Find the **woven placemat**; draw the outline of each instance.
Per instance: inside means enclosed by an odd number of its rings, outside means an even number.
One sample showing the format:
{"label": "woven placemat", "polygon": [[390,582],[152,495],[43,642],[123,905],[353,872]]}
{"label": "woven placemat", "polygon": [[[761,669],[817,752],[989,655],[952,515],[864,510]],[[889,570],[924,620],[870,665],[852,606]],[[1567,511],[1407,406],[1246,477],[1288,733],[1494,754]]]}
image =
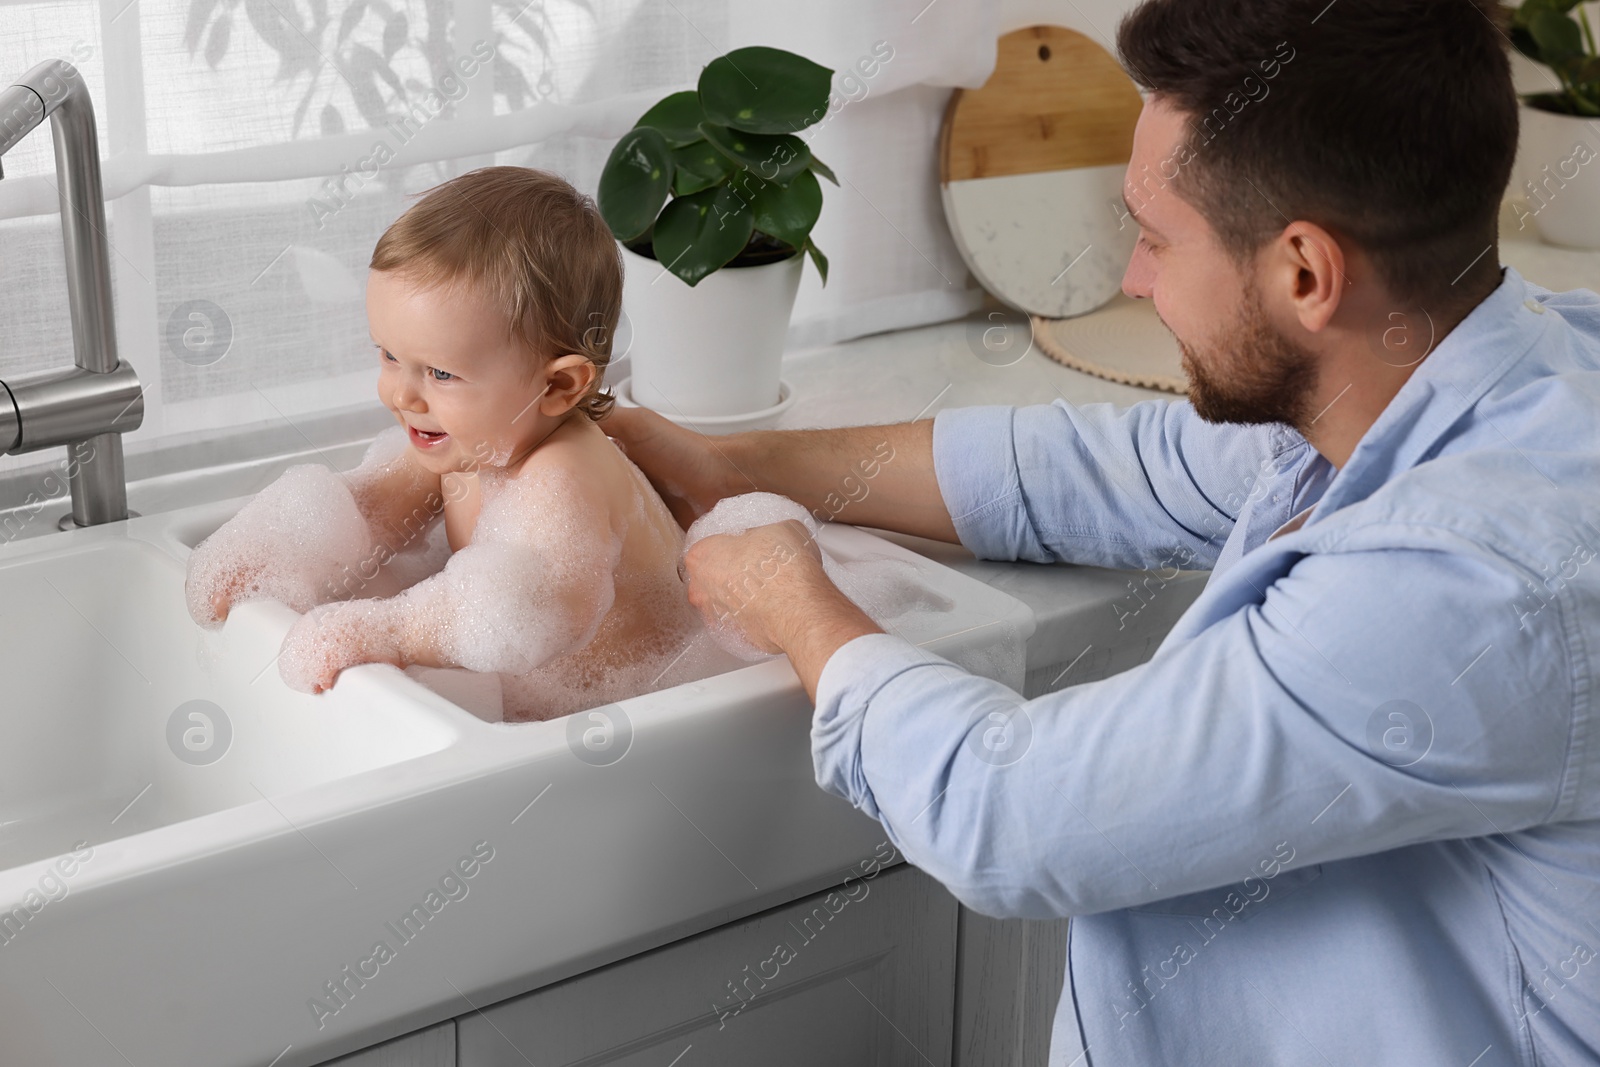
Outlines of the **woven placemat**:
{"label": "woven placemat", "polygon": [[1031,316],[1035,345],[1049,357],[1073,369],[1122,384],[1182,394],[1187,393],[1187,379],[1181,364],[1181,354],[1175,338],[1160,320],[1149,300],[1136,300],[1120,294],[1101,308],[1083,315],[1060,319]]}

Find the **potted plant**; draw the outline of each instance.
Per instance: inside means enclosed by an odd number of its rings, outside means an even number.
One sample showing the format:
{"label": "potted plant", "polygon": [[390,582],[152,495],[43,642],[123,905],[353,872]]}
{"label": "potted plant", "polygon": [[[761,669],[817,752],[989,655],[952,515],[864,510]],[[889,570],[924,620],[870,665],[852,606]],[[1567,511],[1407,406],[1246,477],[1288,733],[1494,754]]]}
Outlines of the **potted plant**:
{"label": "potted plant", "polygon": [[1522,94],[1518,179],[1528,207],[1518,209],[1519,230],[1531,223],[1544,241],[1565,246],[1600,249],[1600,121],[1600,61],[1594,31],[1580,0],[1524,0],[1511,16],[1511,40],[1519,52],[1549,68],[1559,81],[1560,91]]}
{"label": "potted plant", "polygon": [[624,307],[633,330],[631,399],[671,417],[728,417],[758,412],[779,404],[781,356],[804,258],[809,256],[826,284],[828,261],[809,236],[823,206],[819,175],[838,184],[833,174],[795,133],[827,114],[832,71],[793,53],[769,47],[746,47],[716,58],[702,70],[696,89],[670,94],[644,113],[612,150],[598,182],[598,209],[623,248],[625,268]]}

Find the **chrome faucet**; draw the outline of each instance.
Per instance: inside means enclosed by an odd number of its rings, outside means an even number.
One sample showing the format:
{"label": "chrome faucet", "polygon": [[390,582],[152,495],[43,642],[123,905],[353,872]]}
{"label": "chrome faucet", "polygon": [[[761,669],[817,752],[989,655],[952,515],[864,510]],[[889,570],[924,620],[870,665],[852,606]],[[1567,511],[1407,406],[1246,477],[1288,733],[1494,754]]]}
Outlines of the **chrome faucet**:
{"label": "chrome faucet", "polygon": [[72,501],[71,523],[82,527],[128,518],[121,434],[138,428],[144,415],[143,395],[134,369],[118,359],[97,137],[90,95],[76,67],[60,59],[40,63],[0,93],[0,158],[49,116],[52,126],[74,350],[75,367],[36,373],[0,383],[0,453],[17,454],[65,445],[68,450],[67,472]]}

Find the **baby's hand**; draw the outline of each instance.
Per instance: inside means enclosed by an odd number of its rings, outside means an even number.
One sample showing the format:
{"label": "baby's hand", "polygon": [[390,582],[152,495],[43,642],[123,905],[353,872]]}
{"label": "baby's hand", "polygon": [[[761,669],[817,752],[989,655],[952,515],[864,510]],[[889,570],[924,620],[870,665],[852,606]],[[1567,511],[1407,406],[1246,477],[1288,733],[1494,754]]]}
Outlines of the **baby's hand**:
{"label": "baby's hand", "polygon": [[214,629],[225,621],[234,605],[247,600],[275,599],[298,611],[304,611],[325,598],[310,575],[272,565],[258,553],[240,551],[230,538],[212,537],[194,550],[187,569],[185,592],[191,617],[200,625]]}
{"label": "baby's hand", "polygon": [[307,693],[320,693],[332,687],[338,675],[347,668],[366,663],[387,663],[405,666],[389,630],[381,618],[385,602],[376,599],[318,606],[304,615],[286,635],[278,660],[281,678],[290,688]]}
{"label": "baby's hand", "polygon": [[191,617],[200,625],[214,629],[225,621],[233,604],[245,596],[259,592],[263,568],[256,562],[229,558],[230,554],[217,550],[208,542],[197,547],[192,555],[185,582],[185,593]]}

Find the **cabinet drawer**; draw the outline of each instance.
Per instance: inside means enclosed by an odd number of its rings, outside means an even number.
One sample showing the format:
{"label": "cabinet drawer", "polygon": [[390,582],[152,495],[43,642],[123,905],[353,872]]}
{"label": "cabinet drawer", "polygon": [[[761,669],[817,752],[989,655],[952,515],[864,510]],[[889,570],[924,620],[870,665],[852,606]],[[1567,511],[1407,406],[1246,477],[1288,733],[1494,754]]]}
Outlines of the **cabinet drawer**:
{"label": "cabinet drawer", "polygon": [[902,865],[499,1004],[458,1019],[458,1067],[573,1067],[603,1064],[648,1067],[764,1064],[768,1067],[809,1067],[820,1063],[882,1067],[947,1067],[951,1057],[957,901],[919,869]]}

